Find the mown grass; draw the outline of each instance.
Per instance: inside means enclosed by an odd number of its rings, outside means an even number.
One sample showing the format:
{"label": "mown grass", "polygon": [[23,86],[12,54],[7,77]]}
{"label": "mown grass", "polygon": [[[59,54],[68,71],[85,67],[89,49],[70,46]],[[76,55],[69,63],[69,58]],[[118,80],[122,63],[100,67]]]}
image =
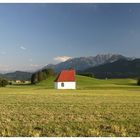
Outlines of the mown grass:
{"label": "mown grass", "polygon": [[[53,88],[51,81],[53,84],[53,77],[34,86],[28,85],[21,86],[17,85],[11,86],[4,88],[0,88],[0,136],[43,136],[47,137],[56,136],[88,136],[86,137],[95,136],[140,136],[140,88],[135,85],[134,86],[135,80],[130,79],[114,80],[102,80],[102,81],[85,77],[78,76],[77,78],[78,90],[64,90],[46,89],[49,88]],[[112,88],[116,86],[116,90]],[[88,87],[92,87],[91,89],[87,89]],[[106,86],[110,87],[108,90]],[[123,84],[119,85],[122,81]],[[83,77],[85,81],[84,84]],[[95,85],[97,87],[94,89]],[[120,89],[119,87],[124,87]]]}

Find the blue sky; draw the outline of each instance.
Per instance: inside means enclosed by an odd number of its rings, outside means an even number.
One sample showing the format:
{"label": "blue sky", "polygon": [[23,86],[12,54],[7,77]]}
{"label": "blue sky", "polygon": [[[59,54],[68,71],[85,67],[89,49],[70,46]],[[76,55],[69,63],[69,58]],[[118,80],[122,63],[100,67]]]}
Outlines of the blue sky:
{"label": "blue sky", "polygon": [[5,72],[17,70],[29,70],[36,69],[50,63],[57,63],[65,60],[71,57],[90,56],[94,56],[98,54],[113,53],[118,53],[127,56],[131,56],[140,57],[140,4],[0,4],[0,71]]}

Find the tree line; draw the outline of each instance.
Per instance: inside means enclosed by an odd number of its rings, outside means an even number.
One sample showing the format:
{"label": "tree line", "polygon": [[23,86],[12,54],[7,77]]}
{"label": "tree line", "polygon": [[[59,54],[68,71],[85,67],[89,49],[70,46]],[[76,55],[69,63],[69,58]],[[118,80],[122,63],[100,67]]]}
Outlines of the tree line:
{"label": "tree line", "polygon": [[138,84],[140,87],[140,77],[137,82],[137,86]]}
{"label": "tree line", "polygon": [[48,77],[56,75],[55,74],[55,73],[53,69],[49,68],[50,69],[44,69],[36,72],[32,74],[31,79],[31,84],[35,84],[43,80],[46,80]]}
{"label": "tree line", "polygon": [[89,77],[94,78],[94,74],[90,73],[78,73],[78,75],[85,76]]}

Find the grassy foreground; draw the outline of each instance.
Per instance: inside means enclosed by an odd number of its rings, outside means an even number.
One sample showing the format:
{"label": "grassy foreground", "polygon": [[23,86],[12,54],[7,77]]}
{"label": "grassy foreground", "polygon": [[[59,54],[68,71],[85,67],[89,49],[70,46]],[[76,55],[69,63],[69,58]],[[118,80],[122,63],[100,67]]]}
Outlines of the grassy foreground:
{"label": "grassy foreground", "polygon": [[[110,80],[106,82],[101,83],[97,80],[89,84],[83,82],[82,77],[78,77],[79,84],[77,85],[79,90],[61,90],[47,89],[50,85],[51,88],[51,80],[53,81],[53,77],[50,81],[46,89],[46,84],[49,81],[45,81],[35,86],[12,86],[4,88],[0,88],[0,136],[61,136],[140,136],[140,88],[133,85],[134,81],[130,79],[124,80],[120,80],[124,84],[119,85],[120,81],[115,80]],[[93,85],[97,88],[91,90],[91,88],[87,89]],[[92,80],[90,79],[83,79],[86,80]],[[84,90],[81,89],[85,86]],[[108,87],[106,90],[106,85]],[[114,89],[113,87],[118,87]]]}

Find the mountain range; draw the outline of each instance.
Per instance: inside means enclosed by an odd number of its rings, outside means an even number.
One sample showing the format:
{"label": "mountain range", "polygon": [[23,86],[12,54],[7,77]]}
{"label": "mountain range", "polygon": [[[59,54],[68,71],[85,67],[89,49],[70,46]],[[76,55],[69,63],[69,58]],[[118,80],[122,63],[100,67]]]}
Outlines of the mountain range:
{"label": "mountain range", "polygon": [[107,63],[102,65],[89,68],[81,72],[84,73],[89,73],[93,74],[96,78],[135,78],[140,77],[140,59],[129,60],[123,59],[121,59],[111,63]]}
{"label": "mountain range", "polygon": [[30,80],[31,78],[32,73],[28,72],[18,71],[13,72],[4,74],[0,74],[0,77],[6,78],[10,80],[22,80],[27,81],[25,80]]}
{"label": "mountain range", "polygon": [[[135,77],[140,76],[140,59],[138,59],[131,57],[126,57],[122,55],[118,54],[99,54],[96,56],[82,57],[69,59],[69,60],[53,65],[55,64],[50,64],[42,68],[41,70],[49,68],[53,68],[57,74],[58,73],[64,69],[69,69],[74,68],[77,72],[78,73],[92,73],[98,78],[104,78],[106,77],[111,78],[115,78],[120,77],[118,78],[125,77]],[[2,77],[4,77],[11,80],[30,80],[32,74],[31,72],[27,72],[17,71],[15,72],[3,74],[0,75]],[[37,71],[39,71],[38,69]]]}
{"label": "mountain range", "polygon": [[84,57],[74,58],[67,60],[67,61],[56,64],[57,65],[50,64],[44,67],[43,69],[49,68],[53,68],[57,73],[64,69],[74,68],[76,71],[80,71],[78,70],[82,71],[88,68],[101,65],[103,64],[110,63],[114,62],[121,59],[129,60],[133,60],[135,58],[126,57],[122,55],[118,54],[100,54],[96,56]]}

